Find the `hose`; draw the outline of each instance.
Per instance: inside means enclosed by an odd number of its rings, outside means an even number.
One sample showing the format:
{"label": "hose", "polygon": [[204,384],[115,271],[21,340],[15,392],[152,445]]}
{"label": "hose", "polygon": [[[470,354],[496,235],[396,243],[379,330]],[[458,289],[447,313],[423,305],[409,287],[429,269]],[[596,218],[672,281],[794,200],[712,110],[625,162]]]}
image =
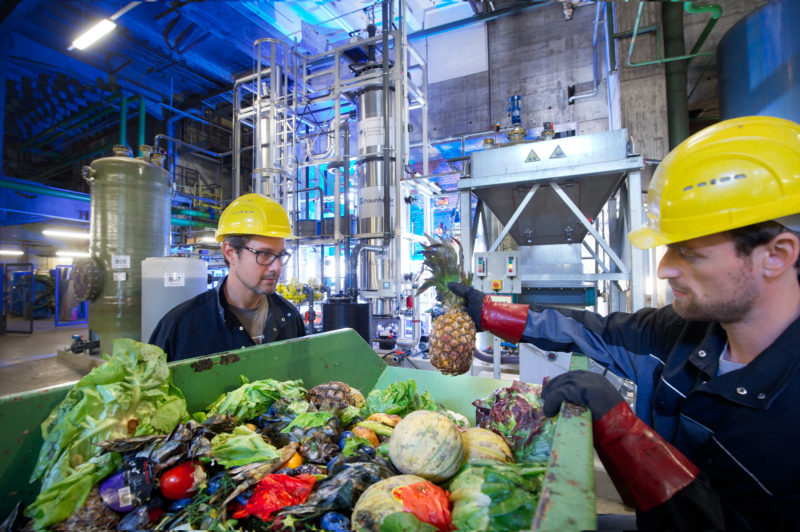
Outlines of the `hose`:
{"label": "hose", "polygon": [[[474,357],[482,361],[491,363],[494,362],[494,358],[492,354],[489,354],[475,347],[474,352]],[[519,364],[519,355],[502,355],[500,360],[501,364]]]}

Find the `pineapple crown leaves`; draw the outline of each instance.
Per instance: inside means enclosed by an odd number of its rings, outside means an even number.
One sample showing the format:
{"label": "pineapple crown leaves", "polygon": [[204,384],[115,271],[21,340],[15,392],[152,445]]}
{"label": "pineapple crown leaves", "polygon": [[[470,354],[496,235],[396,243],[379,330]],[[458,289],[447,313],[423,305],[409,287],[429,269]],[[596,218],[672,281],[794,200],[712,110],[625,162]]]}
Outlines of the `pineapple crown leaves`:
{"label": "pineapple crown leaves", "polygon": [[[463,247],[457,239],[453,238],[436,237],[426,234],[430,245],[423,245],[423,269],[427,269],[431,274],[416,291],[418,296],[431,287],[435,287],[437,294],[437,299],[446,306],[463,305],[463,298],[455,295],[446,287],[449,282],[460,282],[467,286],[471,286],[472,276],[466,274],[463,267],[464,261]],[[457,243],[458,253],[452,244],[451,241]]]}

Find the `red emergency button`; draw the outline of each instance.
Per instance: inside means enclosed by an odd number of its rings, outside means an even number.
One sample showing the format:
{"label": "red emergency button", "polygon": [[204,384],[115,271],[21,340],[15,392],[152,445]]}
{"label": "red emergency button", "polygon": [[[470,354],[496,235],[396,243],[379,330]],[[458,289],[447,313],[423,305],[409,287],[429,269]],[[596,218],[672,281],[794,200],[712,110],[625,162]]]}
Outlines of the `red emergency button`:
{"label": "red emergency button", "polygon": [[491,288],[494,290],[501,290],[502,288],[502,280],[492,280],[491,283]]}

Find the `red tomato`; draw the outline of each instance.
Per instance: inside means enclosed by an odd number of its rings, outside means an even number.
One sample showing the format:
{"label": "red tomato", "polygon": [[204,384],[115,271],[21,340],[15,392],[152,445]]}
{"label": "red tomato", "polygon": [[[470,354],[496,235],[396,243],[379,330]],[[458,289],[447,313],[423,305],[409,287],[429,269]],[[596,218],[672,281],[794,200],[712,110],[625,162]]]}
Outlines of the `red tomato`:
{"label": "red tomato", "polygon": [[161,475],[160,480],[160,488],[163,495],[169,499],[178,500],[194,495],[197,491],[199,486],[205,479],[205,472],[201,465],[186,461],[168,470]]}

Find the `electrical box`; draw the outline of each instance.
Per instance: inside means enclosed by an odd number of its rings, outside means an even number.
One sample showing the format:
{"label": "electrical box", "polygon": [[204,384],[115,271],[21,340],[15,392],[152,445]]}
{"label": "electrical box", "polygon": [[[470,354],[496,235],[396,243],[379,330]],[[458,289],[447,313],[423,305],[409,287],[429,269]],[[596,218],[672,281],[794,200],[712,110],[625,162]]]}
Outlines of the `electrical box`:
{"label": "electrical box", "polygon": [[518,272],[519,252],[492,252],[490,253],[475,253],[476,266],[473,283],[476,288],[487,294],[497,293],[510,294],[522,294],[522,284]]}

